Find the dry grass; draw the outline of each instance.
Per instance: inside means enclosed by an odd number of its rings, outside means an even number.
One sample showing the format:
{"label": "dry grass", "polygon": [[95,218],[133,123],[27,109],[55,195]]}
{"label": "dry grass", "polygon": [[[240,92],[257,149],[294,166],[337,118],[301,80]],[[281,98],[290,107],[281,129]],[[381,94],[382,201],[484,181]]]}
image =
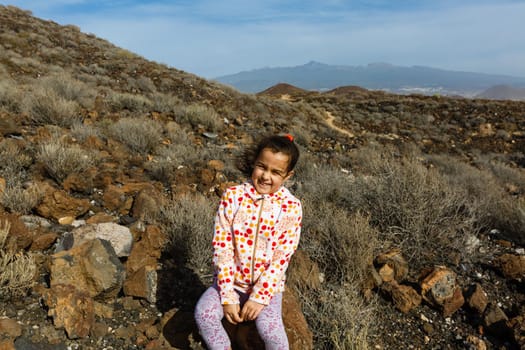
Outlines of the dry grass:
{"label": "dry grass", "polygon": [[59,141],[50,141],[41,145],[38,151],[38,159],[43,165],[49,176],[59,182],[63,181],[67,176],[73,173],[81,173],[97,163],[97,155],[92,150],[88,151],[75,144],[69,144]]}
{"label": "dry grass", "polygon": [[0,110],[3,110],[7,112],[14,113],[19,113],[21,109],[20,104],[21,94],[18,89],[15,82],[10,80],[8,77],[5,81],[3,77],[1,82],[0,80]]}
{"label": "dry grass", "polygon": [[151,153],[160,145],[163,137],[162,125],[157,121],[144,117],[138,117],[136,118],[130,117],[120,119],[115,123],[109,126],[109,132],[112,137],[128,146],[131,151],[144,155]]}
{"label": "dry grass", "polygon": [[34,283],[34,279],[37,269],[36,263],[32,255],[22,252],[16,252],[6,249],[5,244],[10,229],[10,225],[8,221],[0,222],[0,299],[9,299],[24,295]]}
{"label": "dry grass", "polygon": [[79,104],[75,101],[69,100],[59,95],[54,91],[41,86],[36,86],[32,91],[26,93],[22,101],[22,111],[27,113],[29,120],[35,125],[54,125],[64,127],[68,127],[81,120]]}
{"label": "dry grass", "polygon": [[512,184],[521,192],[523,188],[523,172],[519,170],[500,163],[495,163],[480,162],[481,168],[474,167],[459,160],[446,156],[434,156],[429,159],[444,175],[453,188],[463,189],[470,207],[474,214],[476,222],[481,229],[488,230],[496,229],[500,231],[500,237],[521,244],[525,244],[525,214],[522,197],[509,194],[506,188],[508,184]]}
{"label": "dry grass", "polygon": [[151,110],[153,105],[151,101],[146,97],[142,95],[126,93],[121,93],[113,92],[108,98],[108,104],[110,111],[115,112],[120,112],[124,110],[127,110],[131,112],[142,113],[146,112]]}
{"label": "dry grass", "polygon": [[17,186],[26,181],[28,176],[27,169],[33,162],[33,158],[29,152],[13,139],[3,139],[0,143],[0,177],[3,177],[10,186]]}
{"label": "dry grass", "polygon": [[20,186],[8,186],[3,192],[0,197],[0,203],[6,208],[13,212],[21,214],[28,214],[38,205],[42,198],[43,194],[37,186],[31,186],[27,188],[24,188]]}
{"label": "dry grass", "polygon": [[158,220],[163,226],[170,238],[170,242],[169,249],[178,263],[184,264],[195,272],[198,276],[209,276],[211,272],[212,248],[212,233],[213,221],[216,207],[208,199],[201,195],[187,195],[172,201],[161,208]]}
{"label": "dry grass", "polygon": [[37,84],[47,91],[53,91],[58,96],[68,101],[77,102],[81,107],[88,108],[92,107],[96,93],[95,89],[91,87],[83,82],[73,78],[70,74],[63,72],[50,75],[39,80]]}
{"label": "dry grass", "polygon": [[180,109],[178,114],[176,117],[178,122],[184,123],[188,123],[194,127],[203,127],[207,131],[216,132],[222,129],[224,125],[224,121],[222,119],[213,108],[207,106],[202,104],[193,104],[191,105],[185,106]]}
{"label": "dry grass", "polygon": [[310,327],[314,332],[314,348],[319,349],[362,350],[369,349],[367,336],[372,330],[376,317],[374,303],[365,303],[356,285],[348,284],[334,287],[326,286],[319,290],[297,290],[301,305]]}

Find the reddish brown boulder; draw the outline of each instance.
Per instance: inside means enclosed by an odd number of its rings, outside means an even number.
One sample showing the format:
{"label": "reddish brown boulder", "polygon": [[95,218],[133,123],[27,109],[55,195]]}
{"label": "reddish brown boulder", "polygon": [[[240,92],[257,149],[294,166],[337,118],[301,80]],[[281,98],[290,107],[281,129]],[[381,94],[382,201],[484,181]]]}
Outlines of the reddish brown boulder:
{"label": "reddish brown boulder", "polygon": [[55,189],[48,185],[43,185],[45,193],[41,202],[36,209],[39,215],[49,219],[53,219],[57,221],[61,218],[68,216],[76,218],[86,213],[90,207],[90,203],[88,199],[78,199],[71,196],[65,191]]}
{"label": "reddish brown boulder", "polygon": [[430,304],[441,309],[443,312],[444,316],[449,316],[459,309],[464,304],[464,300],[460,286],[457,283],[456,274],[451,270],[443,266],[437,266],[431,270],[428,274],[421,276],[420,280],[421,294],[424,300]]}
{"label": "reddish brown boulder", "polygon": [[394,281],[390,283],[391,286],[390,291],[394,305],[397,309],[404,313],[407,313],[421,304],[422,298],[417,292],[416,290],[409,286],[405,285],[401,285]]}
{"label": "reddish brown boulder", "polygon": [[8,225],[9,229],[6,241],[4,245],[7,249],[11,249],[15,251],[28,248],[32,244],[33,240],[33,235],[27,228],[18,215],[14,214],[0,214],[0,227],[3,227],[3,225]]}
{"label": "reddish brown boulder", "polygon": [[10,338],[16,338],[22,335],[22,326],[15,320],[7,318],[4,318],[0,319],[0,336],[6,336]]}
{"label": "reddish brown boulder", "polygon": [[383,277],[383,281],[388,282],[394,279],[398,282],[400,282],[404,280],[408,274],[408,263],[402,255],[399,249],[396,248],[381,254],[376,257],[374,261],[374,264],[378,269],[379,274]]}
{"label": "reddish brown boulder", "polygon": [[525,256],[521,255],[508,254],[504,254],[495,259],[494,264],[501,272],[506,278],[515,279],[517,280],[525,277]]}
{"label": "reddish brown boulder", "polygon": [[[302,312],[296,297],[289,289],[283,295],[283,304],[282,308],[283,320],[288,338],[289,344],[291,350],[302,350],[313,349],[313,335],[308,326]],[[242,350],[255,349],[264,349],[264,344],[259,336],[254,322],[245,322],[235,326],[225,321],[223,323],[235,347]]]}
{"label": "reddish brown boulder", "polygon": [[156,217],[162,202],[161,199],[164,197],[157,190],[149,189],[144,189],[139,192],[136,196],[134,200],[133,205],[131,209],[131,216],[137,219],[144,221],[152,221]]}
{"label": "reddish brown boulder", "polygon": [[76,289],[98,300],[108,300],[114,298],[121,290],[125,275],[124,268],[111,245],[108,241],[97,239],[86,242],[69,250],[61,251],[53,255],[50,270],[50,283],[51,287],[58,285],[74,285]]}
{"label": "reddish brown boulder", "polygon": [[488,298],[486,294],[479,283],[475,283],[477,284],[471,286],[465,291],[466,301],[467,305],[472,309],[477,311],[479,314],[483,314],[484,311],[487,306],[488,302]]}
{"label": "reddish brown boulder", "polygon": [[63,285],[59,284],[52,287],[44,293],[43,298],[45,303],[49,309],[48,313],[53,319],[55,327],[64,328],[67,334],[68,338],[72,339],[79,338],[83,338],[88,336],[95,321],[94,305],[91,297],[86,293],[79,291],[72,285]]}
{"label": "reddish brown boulder", "polygon": [[36,236],[35,237],[30,247],[30,250],[35,251],[40,251],[45,250],[49,248],[54,244],[58,237],[57,233],[51,232],[46,232],[48,233],[43,233]]}
{"label": "reddish brown boulder", "polygon": [[147,300],[151,303],[156,303],[157,285],[157,275],[156,266],[147,265],[142,267],[127,277],[124,283],[123,288],[124,294],[128,296],[138,297],[143,298]]}

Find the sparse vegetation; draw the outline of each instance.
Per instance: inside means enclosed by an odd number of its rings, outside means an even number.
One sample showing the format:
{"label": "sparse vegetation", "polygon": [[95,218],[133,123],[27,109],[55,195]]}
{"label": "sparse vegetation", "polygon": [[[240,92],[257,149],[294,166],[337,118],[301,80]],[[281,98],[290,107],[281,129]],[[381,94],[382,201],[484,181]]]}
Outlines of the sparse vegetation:
{"label": "sparse vegetation", "polygon": [[215,205],[201,195],[188,195],[172,201],[161,208],[160,221],[164,223],[164,227],[170,238],[170,244],[167,248],[171,251],[178,263],[184,264],[192,269],[198,276],[210,276],[211,270],[212,247],[211,243],[212,237],[210,233],[210,227],[212,227],[215,213]]}
{"label": "sparse vegetation", "polygon": [[83,149],[79,146],[75,144],[69,144],[59,141],[51,141],[41,145],[38,151],[38,158],[42,163],[49,176],[59,182],[63,181],[69,174],[81,172],[96,164],[96,155]]}
{"label": "sparse vegetation", "polygon": [[5,244],[11,227],[8,221],[0,220],[0,300],[4,299],[9,299],[24,295],[34,283],[34,279],[37,269],[35,261],[32,255],[22,252],[15,252],[6,247]]}
{"label": "sparse vegetation", "polygon": [[33,124],[38,126],[50,124],[64,127],[68,127],[81,120],[79,105],[76,101],[67,100],[67,99],[59,95],[54,90],[49,90],[42,86],[36,86],[32,91],[25,94],[23,99],[21,108],[23,112],[27,113],[29,119]]}
{"label": "sparse vegetation", "polygon": [[[360,290],[368,265],[377,253],[394,246],[409,260],[413,281],[422,268],[443,262],[468,281],[480,281],[493,301],[504,294],[503,308],[511,318],[520,310],[519,282],[508,283],[491,268],[491,255],[466,246],[465,240],[472,238],[494,247],[498,239],[506,239],[505,249],[515,251],[525,243],[524,102],[487,101],[413,95],[407,96],[361,90],[345,94],[281,91],[290,98],[242,94],[233,89],[150,61],[93,36],[82,34],[78,28],[35,19],[24,11],[0,5],[0,190],[0,212],[41,219],[38,206],[43,194],[36,187],[48,182],[68,196],[90,200],[90,213],[78,219],[100,218],[128,224],[138,233],[145,224],[159,225],[171,238],[158,265],[169,266],[174,259],[178,272],[195,272],[203,287],[211,279],[211,230],[218,193],[227,182],[242,179],[233,159],[253,140],[263,134],[291,132],[303,154],[289,188],[302,200],[305,214],[300,249],[320,271],[321,284],[317,289],[291,277],[289,286],[296,292],[315,339],[315,349],[373,349],[372,339],[382,338],[383,346],[407,345],[389,334],[400,330],[421,331],[419,316],[399,314],[381,300],[365,300]],[[37,260],[23,251],[12,252],[4,245],[10,226],[0,220],[0,301],[25,294],[33,281]],[[436,312],[424,312],[434,327],[428,343],[414,338],[414,347],[444,348],[458,344],[457,336],[475,333],[486,341],[488,347],[501,348],[506,345],[477,332],[464,314],[450,318],[458,334]],[[156,187],[164,203],[155,218],[142,222],[132,215],[136,201],[133,186],[142,187],[145,182]],[[150,341],[149,336],[142,335],[115,340],[113,333],[102,338],[112,340],[116,349],[137,346],[133,340]],[[128,317],[114,320],[132,330],[132,317],[143,312],[143,304],[137,302],[139,310],[119,310]],[[326,123],[326,111],[334,115],[337,126],[352,133],[353,137],[338,132]],[[148,306],[177,308],[179,300],[169,293],[160,304]],[[34,332],[44,337],[50,319],[45,314]],[[204,186],[203,175],[220,176],[219,185]],[[210,160],[222,160],[225,169],[216,172],[207,167]],[[90,176],[83,185],[90,188],[76,192],[74,181],[82,182],[83,171]],[[52,226],[53,234],[62,235],[67,226]],[[33,322],[29,310],[15,316]],[[108,188],[123,190],[111,199]],[[48,276],[37,276],[45,286]],[[96,165],[96,171],[85,172]]]}
{"label": "sparse vegetation", "polygon": [[112,137],[128,146],[131,151],[144,155],[152,153],[162,140],[162,126],[154,120],[143,117],[127,117],[119,120],[108,128]]}

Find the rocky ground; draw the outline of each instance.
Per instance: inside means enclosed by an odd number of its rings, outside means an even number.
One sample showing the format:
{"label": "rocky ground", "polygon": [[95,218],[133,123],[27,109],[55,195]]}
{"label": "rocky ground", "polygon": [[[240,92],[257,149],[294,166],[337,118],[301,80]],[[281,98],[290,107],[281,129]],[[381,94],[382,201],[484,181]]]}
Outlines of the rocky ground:
{"label": "rocky ground", "polygon": [[[40,20],[17,8],[0,6],[0,195],[0,232],[8,232],[1,251],[13,251],[8,264],[31,254],[35,260],[34,285],[25,292],[0,294],[0,349],[202,349],[191,315],[196,300],[210,282],[210,271],[187,265],[189,245],[178,246],[157,219],[161,208],[188,196],[196,207],[194,221],[201,224],[206,219],[197,216],[214,205],[223,189],[242,178],[233,167],[235,154],[260,133],[293,132],[309,161],[351,171],[348,151],[376,143],[417,149],[426,155],[446,154],[473,165],[485,156],[502,161],[511,169],[504,187],[512,200],[525,196],[525,184],[513,179],[513,174],[522,173],[525,166],[525,103],[410,95],[402,96],[350,86],[323,93],[307,91],[282,84],[254,96],[245,95],[177,70],[150,62],[72,27]],[[368,333],[369,349],[525,349],[525,236],[486,229],[465,246],[466,260],[451,252],[446,267],[422,272],[407,264],[402,252],[386,251],[377,256],[363,293],[378,311]],[[36,100],[40,78],[61,69],[66,73],[60,78],[71,84],[57,101],[75,102],[82,126],[37,119],[46,109],[27,110],[28,96]],[[58,141],[69,147],[83,149],[99,156],[98,163],[79,172],[54,173],[42,158],[38,147]],[[159,121],[163,132],[149,152],[135,149],[107,132],[111,125],[128,118]],[[299,308],[301,301],[290,291],[285,298],[284,317],[293,350],[312,348],[317,330],[308,325]],[[317,285],[323,276],[314,268],[290,271]],[[234,337],[240,345],[253,336],[250,324]],[[304,254],[296,256],[304,267],[316,265]],[[18,279],[8,276],[1,290]],[[177,155],[170,158],[163,155],[166,149]],[[2,196],[12,190],[9,201]]]}

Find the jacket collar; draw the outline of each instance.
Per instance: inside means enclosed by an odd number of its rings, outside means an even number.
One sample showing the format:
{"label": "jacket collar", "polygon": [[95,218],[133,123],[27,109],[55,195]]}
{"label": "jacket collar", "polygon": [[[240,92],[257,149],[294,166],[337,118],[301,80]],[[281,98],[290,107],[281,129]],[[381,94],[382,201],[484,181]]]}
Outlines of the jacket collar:
{"label": "jacket collar", "polygon": [[263,198],[266,200],[269,199],[273,201],[273,200],[277,200],[277,201],[281,200],[287,196],[287,189],[283,186],[280,187],[279,190],[273,193],[269,194],[259,194],[255,188],[251,180],[248,180],[244,185],[245,191],[254,201],[254,202]]}

